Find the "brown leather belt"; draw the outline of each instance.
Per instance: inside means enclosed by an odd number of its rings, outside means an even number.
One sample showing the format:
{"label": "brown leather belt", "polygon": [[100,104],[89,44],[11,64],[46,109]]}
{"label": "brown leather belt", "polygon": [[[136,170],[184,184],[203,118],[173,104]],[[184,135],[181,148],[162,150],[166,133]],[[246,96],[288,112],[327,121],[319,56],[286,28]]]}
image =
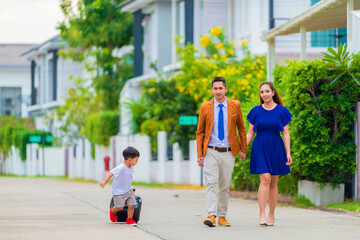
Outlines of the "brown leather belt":
{"label": "brown leather belt", "polygon": [[231,151],[231,148],[229,147],[220,147],[208,146],[208,148],[210,148],[219,152],[226,152]]}

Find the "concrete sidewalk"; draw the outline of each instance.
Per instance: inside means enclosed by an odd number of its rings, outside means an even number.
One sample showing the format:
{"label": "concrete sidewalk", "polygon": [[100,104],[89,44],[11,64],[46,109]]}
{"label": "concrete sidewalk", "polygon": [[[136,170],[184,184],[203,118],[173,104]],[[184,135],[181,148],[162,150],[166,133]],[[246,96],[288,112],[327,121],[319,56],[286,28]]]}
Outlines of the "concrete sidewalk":
{"label": "concrete sidewalk", "polygon": [[258,210],[257,201],[231,198],[228,219],[232,224],[231,228],[219,227],[209,228],[201,223],[206,216],[204,194],[204,190],[178,190],[141,187],[137,187],[136,193],[142,197],[143,205],[140,220],[138,227],[129,227],[123,224],[114,224],[109,221],[108,211],[111,194],[111,185],[109,184],[102,190],[98,184],[86,183],[77,183],[68,181],[52,179],[16,178],[0,177],[0,240],[17,239],[111,239],[115,238],[124,239],[175,239],[275,239],[279,240],[300,239],[360,239],[360,214],[349,214],[284,207],[277,207],[275,227],[259,227],[258,222]]}

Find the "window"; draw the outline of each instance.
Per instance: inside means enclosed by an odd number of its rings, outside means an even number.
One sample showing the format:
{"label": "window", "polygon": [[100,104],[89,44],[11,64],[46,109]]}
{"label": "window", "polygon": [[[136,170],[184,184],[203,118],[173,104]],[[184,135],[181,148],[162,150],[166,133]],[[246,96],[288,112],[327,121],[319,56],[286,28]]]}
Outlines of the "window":
{"label": "window", "polygon": [[[347,41],[347,28],[345,27],[343,28],[331,29],[327,30],[311,32],[311,47],[337,47],[340,43],[345,44]],[[311,5],[314,5],[320,1],[321,0],[311,0]]]}
{"label": "window", "polygon": [[21,88],[10,88],[6,87],[4,88],[0,88],[1,89],[0,93],[1,99],[0,98],[1,104],[1,108],[0,106],[1,111],[0,114],[3,115],[15,115],[19,117],[21,117],[21,105],[22,99],[21,92]]}

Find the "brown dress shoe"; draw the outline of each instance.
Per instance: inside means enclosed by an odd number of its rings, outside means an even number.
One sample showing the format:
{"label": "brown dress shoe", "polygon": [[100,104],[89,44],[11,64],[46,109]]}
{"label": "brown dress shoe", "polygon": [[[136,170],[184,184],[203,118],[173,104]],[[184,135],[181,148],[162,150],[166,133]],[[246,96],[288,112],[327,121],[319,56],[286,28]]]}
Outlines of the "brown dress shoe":
{"label": "brown dress shoe", "polygon": [[215,227],[216,225],[216,217],[213,215],[209,215],[206,219],[205,217],[204,224],[210,227]]}
{"label": "brown dress shoe", "polygon": [[219,226],[223,226],[230,227],[231,225],[226,219],[225,217],[219,217],[218,222]]}

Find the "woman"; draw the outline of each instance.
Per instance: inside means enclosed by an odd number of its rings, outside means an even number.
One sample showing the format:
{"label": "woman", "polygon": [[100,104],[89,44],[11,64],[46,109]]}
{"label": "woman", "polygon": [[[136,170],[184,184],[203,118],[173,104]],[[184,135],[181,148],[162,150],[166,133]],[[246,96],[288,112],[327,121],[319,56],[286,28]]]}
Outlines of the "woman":
{"label": "woman", "polygon": [[[260,84],[260,105],[253,108],[248,115],[247,119],[250,123],[249,129],[247,135],[247,145],[251,142],[256,131],[257,133],[252,146],[250,165],[250,174],[259,174],[260,184],[258,191],[258,198],[260,211],[259,224],[266,226],[274,226],[274,213],[278,197],[278,189],[277,184],[279,176],[290,173],[290,166],[292,162],[290,151],[290,138],[288,125],[291,121],[292,116],[284,105],[280,96],[274,87],[272,82],[265,81]],[[265,212],[267,200],[269,203],[269,213],[267,219]],[[282,131],[283,141],[279,133]]]}

